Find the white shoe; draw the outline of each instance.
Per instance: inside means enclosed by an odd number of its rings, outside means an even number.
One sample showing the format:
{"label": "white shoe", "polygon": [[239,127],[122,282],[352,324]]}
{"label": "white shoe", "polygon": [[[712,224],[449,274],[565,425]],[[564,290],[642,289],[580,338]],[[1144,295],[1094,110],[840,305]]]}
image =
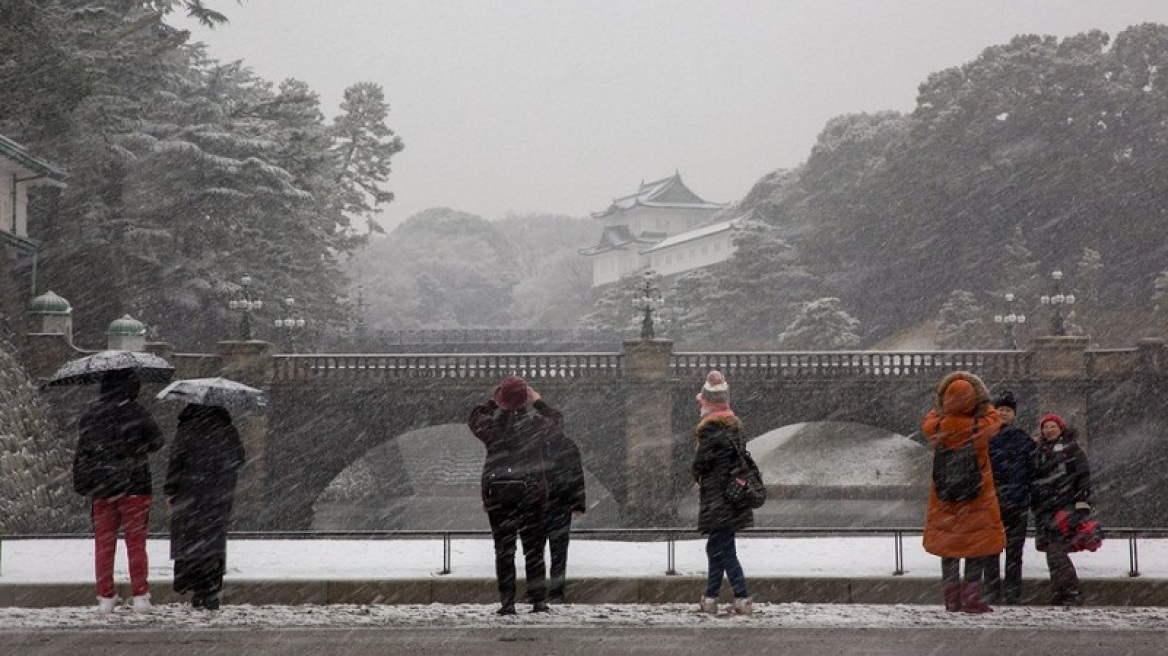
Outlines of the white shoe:
{"label": "white shoe", "polygon": [[735,598],[732,609],[734,613],[747,616],[752,615],[753,609],[752,599],[749,597]]}
{"label": "white shoe", "polygon": [[700,612],[710,614],[718,614],[718,600],[714,597],[702,597],[699,602]]}
{"label": "white shoe", "polygon": [[98,605],[97,612],[102,615],[106,615],[110,614],[114,611],[117,601],[116,597],[97,597]]}
{"label": "white shoe", "polygon": [[132,604],[134,612],[139,613],[149,613],[152,609],[152,605],[149,593],[147,594],[133,597]]}

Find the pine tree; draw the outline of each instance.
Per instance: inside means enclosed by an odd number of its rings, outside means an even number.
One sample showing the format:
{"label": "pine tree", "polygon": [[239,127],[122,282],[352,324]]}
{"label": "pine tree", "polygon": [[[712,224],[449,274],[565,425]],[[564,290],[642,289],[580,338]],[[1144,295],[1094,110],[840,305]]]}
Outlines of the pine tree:
{"label": "pine tree", "polygon": [[842,350],[854,348],[861,342],[858,333],[860,322],[841,308],[840,298],[826,297],[803,303],[794,319],[779,336],[780,343],[786,350]]}
{"label": "pine tree", "polygon": [[963,290],[954,290],[940,310],[938,320],[938,346],[943,349],[960,350],[984,348],[996,348],[998,344],[994,339],[990,328],[986,321],[986,310],[979,305],[973,293]]}

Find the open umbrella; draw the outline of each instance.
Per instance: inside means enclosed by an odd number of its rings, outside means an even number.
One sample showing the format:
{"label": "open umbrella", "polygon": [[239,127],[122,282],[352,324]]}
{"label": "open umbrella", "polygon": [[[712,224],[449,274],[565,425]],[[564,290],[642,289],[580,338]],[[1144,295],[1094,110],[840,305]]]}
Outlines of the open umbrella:
{"label": "open umbrella", "polygon": [[98,383],[106,373],[125,371],[134,371],[142,382],[159,383],[167,382],[173,377],[174,367],[164,359],[156,355],[143,352],[119,350],[107,350],[64,363],[44,384],[44,387]]}
{"label": "open umbrella", "polygon": [[263,391],[226,378],[214,377],[210,378],[182,379],[174,381],[161,390],[156,397],[159,400],[182,401],[196,404],[240,408],[267,406],[267,396]]}

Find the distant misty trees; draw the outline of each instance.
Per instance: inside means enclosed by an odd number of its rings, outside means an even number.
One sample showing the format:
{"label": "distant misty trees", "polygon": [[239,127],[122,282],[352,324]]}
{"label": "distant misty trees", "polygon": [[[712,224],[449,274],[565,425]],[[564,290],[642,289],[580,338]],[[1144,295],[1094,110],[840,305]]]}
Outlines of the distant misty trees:
{"label": "distant misty trees", "polygon": [[415,214],[385,237],[373,239],[348,261],[349,276],[364,283],[363,296],[368,305],[365,320],[370,329],[446,329],[479,327],[570,328],[580,326],[580,319],[591,307],[591,264],[575,250],[595,239],[599,229],[592,220],[550,215],[509,216],[493,222],[469,213],[445,208],[432,208]]}

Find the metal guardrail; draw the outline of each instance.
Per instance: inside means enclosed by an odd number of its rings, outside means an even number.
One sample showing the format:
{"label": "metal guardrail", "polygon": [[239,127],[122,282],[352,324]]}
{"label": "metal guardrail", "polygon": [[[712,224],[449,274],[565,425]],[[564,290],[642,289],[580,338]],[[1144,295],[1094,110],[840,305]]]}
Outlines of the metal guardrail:
{"label": "metal guardrail", "polygon": [[[442,539],[443,567],[439,574],[453,573],[452,552],[452,540],[456,538],[491,538],[490,530],[363,530],[359,531],[233,531],[228,533],[228,540],[359,540]],[[891,536],[893,540],[894,576],[901,576],[905,574],[904,540],[905,535],[922,535],[922,528],[886,527],[755,527],[738,531],[738,535],[745,537],[828,537],[851,536]],[[676,542],[680,539],[695,539],[696,530],[677,528],[594,528],[590,529],[572,529],[571,534],[576,537],[603,537],[641,541],[648,539],[667,542],[665,575],[678,575],[676,568]],[[1138,543],[1140,538],[1168,538],[1168,528],[1138,528],[1122,527],[1104,530],[1105,539],[1126,538],[1128,543],[1129,565],[1128,577],[1140,577]],[[93,533],[54,534],[20,534],[0,536],[0,578],[2,578],[3,542],[16,540],[93,539]],[[169,533],[150,533],[148,539],[169,540]],[[1033,530],[1027,534],[1033,538]]]}

